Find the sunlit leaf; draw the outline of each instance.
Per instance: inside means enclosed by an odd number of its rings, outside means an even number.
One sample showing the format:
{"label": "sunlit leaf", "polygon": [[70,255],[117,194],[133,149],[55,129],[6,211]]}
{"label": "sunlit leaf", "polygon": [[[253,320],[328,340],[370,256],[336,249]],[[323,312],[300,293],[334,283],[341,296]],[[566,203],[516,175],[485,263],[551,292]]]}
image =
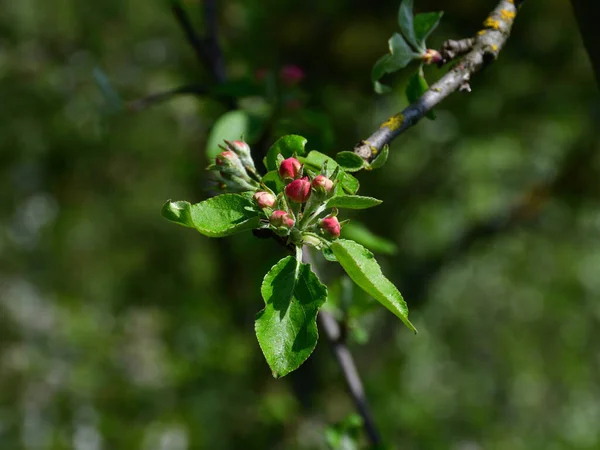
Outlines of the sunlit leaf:
{"label": "sunlit leaf", "polygon": [[358,286],[378,301],[403,321],[405,325],[416,333],[416,329],[408,319],[408,308],[401,294],[395,286],[382,273],[379,265],[374,258],[373,254],[363,246],[351,240],[337,239],[331,244],[331,248],[337,259],[348,275]]}
{"label": "sunlit leaf", "polygon": [[163,217],[175,223],[185,226],[194,228],[204,235],[210,237],[222,237],[258,227],[259,223],[258,213],[250,199],[245,196],[234,194],[223,194],[193,205],[185,201],[167,202],[163,205],[162,212]]}
{"label": "sunlit leaf", "polygon": [[297,369],[310,355],[317,344],[318,336],[316,317],[319,309],[327,299],[327,288],[321,283],[308,264],[303,264],[292,256],[288,256],[277,263],[265,277],[261,288],[261,292],[266,306],[257,316],[255,323],[255,331],[262,351],[275,377],[281,377]]}
{"label": "sunlit leaf", "polygon": [[288,158],[294,155],[301,156],[305,154],[305,146],[307,141],[304,137],[296,135],[288,135],[280,138],[271,146],[264,160],[265,167],[270,171],[273,170],[277,170],[277,155],[281,154],[284,158]]}

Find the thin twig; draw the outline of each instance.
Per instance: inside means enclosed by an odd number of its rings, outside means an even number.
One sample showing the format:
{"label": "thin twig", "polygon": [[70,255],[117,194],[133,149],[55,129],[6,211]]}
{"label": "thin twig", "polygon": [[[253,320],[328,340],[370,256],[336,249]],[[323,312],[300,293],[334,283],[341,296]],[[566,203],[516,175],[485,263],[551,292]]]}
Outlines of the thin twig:
{"label": "thin twig", "polygon": [[135,112],[139,111],[160,103],[170,100],[175,97],[181,95],[203,95],[209,92],[205,86],[199,85],[185,85],[180,87],[166,91],[148,95],[148,96],[130,102],[125,106],[129,110]]}
{"label": "thin twig", "polygon": [[395,138],[414,125],[433,108],[452,93],[458,90],[468,90],[468,84],[473,74],[479,71],[490,62],[495,60],[509,37],[513,22],[522,0],[501,0],[485,21],[483,29],[477,33],[471,51],[451,70],[429,88],[422,97],[401,112],[391,117],[381,125],[379,129],[366,139],[362,141],[354,148],[354,152],[366,161],[370,161],[388,144]]}
{"label": "thin twig", "polygon": [[210,60],[205,43],[195,30],[193,25],[186,11],[181,4],[179,0],[171,0],[171,9],[175,17],[183,31],[189,43],[193,48],[200,63],[205,65],[210,71],[211,67]]}
{"label": "thin twig", "polygon": [[[359,414],[362,418],[365,431],[372,446],[381,445],[381,439],[367,400],[364,390],[362,382],[352,355],[343,338],[340,325],[334,317],[327,311],[321,310],[318,316],[320,327],[325,334],[330,344],[342,371],[345,380],[351,397]],[[303,261],[311,265],[314,272],[318,275],[317,268],[312,262],[309,248],[305,247],[303,253]]]}

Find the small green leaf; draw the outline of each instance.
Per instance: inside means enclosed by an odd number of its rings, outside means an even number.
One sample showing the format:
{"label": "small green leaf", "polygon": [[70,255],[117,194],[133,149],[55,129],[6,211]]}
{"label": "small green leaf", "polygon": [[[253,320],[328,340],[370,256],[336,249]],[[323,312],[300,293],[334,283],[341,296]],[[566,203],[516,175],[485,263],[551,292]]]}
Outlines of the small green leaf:
{"label": "small green leaf", "polygon": [[273,170],[277,170],[277,155],[281,154],[285,158],[291,157],[295,153],[299,156],[303,156],[305,153],[305,146],[307,141],[304,137],[296,135],[288,135],[280,138],[271,146],[264,160],[265,167],[270,171]]}
{"label": "small green leaf", "polygon": [[[324,154],[317,151],[312,151],[305,157],[299,158],[300,161],[318,173],[327,161],[327,176],[329,177],[339,165],[334,159]],[[359,181],[351,174],[341,170],[339,174],[340,184],[346,193],[353,194],[357,192],[360,186]]]}
{"label": "small green leaf", "polygon": [[356,193],[359,189],[360,185],[358,179],[349,173],[345,172],[342,172],[341,185],[345,192],[352,195]]}
{"label": "small green leaf", "polygon": [[243,231],[257,228],[259,224],[258,214],[251,200],[239,194],[223,194],[193,205],[185,201],[172,202],[168,201],[162,206],[162,214],[166,219],[184,226],[196,228],[202,234],[209,237],[223,237]]}
{"label": "small green leaf", "polygon": [[438,12],[425,13],[417,14],[414,18],[414,28],[415,36],[419,44],[422,48],[426,48],[425,41],[429,36],[437,27],[444,13],[442,11]]}
{"label": "small green leaf", "polygon": [[398,24],[403,35],[414,50],[421,53],[426,50],[424,49],[417,40],[414,27],[413,4],[413,0],[403,0],[400,5],[398,15]]}
{"label": "small green leaf", "polygon": [[373,207],[378,205],[382,203],[382,201],[376,198],[352,195],[344,195],[340,196],[336,196],[330,199],[327,203],[327,207],[333,207],[351,209],[365,209]]}
{"label": "small green leaf", "polygon": [[288,256],[277,263],[264,278],[261,288],[266,307],[258,313],[255,323],[255,331],[262,351],[275,377],[281,377],[297,369],[312,353],[317,343],[318,337],[316,318],[319,309],[327,299],[327,289],[312,271],[309,264],[303,264],[292,256]]}
{"label": "small green leaf", "polygon": [[389,255],[396,254],[398,249],[395,243],[389,240],[374,234],[364,225],[354,220],[351,222],[344,226],[341,231],[341,235],[343,238],[353,240],[366,247],[373,252]]}
{"label": "small green leaf", "polygon": [[277,194],[283,191],[284,184],[279,175],[278,171],[274,170],[270,171],[262,177],[262,181],[267,187]]}
{"label": "small green leaf", "polygon": [[356,153],[348,151],[339,152],[336,156],[336,160],[343,169],[348,172],[355,172],[363,169],[365,165],[365,161],[359,156]]}
{"label": "small green leaf", "polygon": [[416,333],[416,329],[408,319],[408,308],[401,294],[391,281],[386,278],[382,273],[380,267],[374,258],[372,253],[362,246],[354,241],[342,239],[337,239],[331,244],[331,248],[337,259],[351,279],[362,289],[382,304],[403,321],[405,325]]}
{"label": "small green leaf", "polygon": [[321,250],[323,255],[326,260],[333,262],[337,262],[337,259],[330,248],[325,246]]}
{"label": "small green leaf", "polygon": [[[407,84],[405,93],[408,101],[411,104],[415,102],[427,91],[429,87],[427,82],[424,77],[423,72],[421,67],[417,72],[410,77]],[[434,111],[429,111],[425,116],[434,121],[436,117]]]}
{"label": "small green leaf", "polygon": [[420,54],[414,51],[402,35],[395,32],[388,42],[390,53],[380,58],[375,64],[372,70],[371,78],[374,83],[386,74],[395,72],[407,66],[412,60],[420,58]]}
{"label": "small green leaf", "polygon": [[386,144],[380,152],[378,156],[370,163],[370,168],[373,169],[378,169],[384,166],[388,159],[389,155],[389,145]]}
{"label": "small green leaf", "polygon": [[207,147],[206,149],[208,158],[214,158],[222,151],[219,147],[225,139],[230,140],[237,140],[244,136],[248,135],[250,128],[250,117],[245,111],[239,110],[236,110],[227,112],[219,117],[214,124],[210,132],[207,142]]}

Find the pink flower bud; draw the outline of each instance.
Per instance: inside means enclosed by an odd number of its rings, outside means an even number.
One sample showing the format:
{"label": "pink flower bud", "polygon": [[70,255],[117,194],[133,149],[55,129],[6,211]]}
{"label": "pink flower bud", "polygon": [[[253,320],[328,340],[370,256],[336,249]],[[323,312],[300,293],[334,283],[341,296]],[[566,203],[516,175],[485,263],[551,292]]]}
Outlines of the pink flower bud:
{"label": "pink flower bud", "polygon": [[425,64],[438,64],[443,61],[442,60],[442,56],[437,50],[433,49],[427,49],[423,55],[421,55],[421,58]]}
{"label": "pink flower bud", "polygon": [[295,65],[286,65],[281,69],[280,74],[281,79],[283,83],[289,86],[293,86],[302,80],[305,76],[304,71],[299,67]]}
{"label": "pink flower bud", "polygon": [[219,154],[216,158],[216,164],[220,166],[226,167],[230,167],[238,165],[241,165],[239,158],[233,151],[229,150],[225,150]]}
{"label": "pink flower bud", "polygon": [[312,183],[313,188],[318,192],[327,194],[331,192],[333,188],[333,181],[326,177],[322,175],[317,175],[314,179]]}
{"label": "pink flower bud", "polygon": [[276,199],[273,195],[267,192],[261,191],[255,193],[253,197],[261,209],[262,208],[272,207],[275,203]]}
{"label": "pink flower bud", "polygon": [[334,238],[338,238],[340,235],[341,227],[337,217],[333,216],[334,217],[326,217],[320,221],[320,226],[330,237]]}
{"label": "pink flower bud", "polygon": [[285,187],[285,192],[288,198],[292,201],[298,203],[303,203],[307,201],[310,195],[311,191],[311,184],[307,176],[293,181]]}
{"label": "pink flower bud", "polygon": [[281,163],[279,170],[280,177],[284,180],[295,179],[299,177],[301,173],[302,165],[297,159],[292,157],[284,160]]}
{"label": "pink flower bud", "polygon": [[232,150],[239,154],[240,153],[248,153],[250,152],[250,148],[248,144],[246,142],[238,140],[233,140],[235,141],[225,141],[229,146]]}
{"label": "pink flower bud", "polygon": [[277,210],[272,213],[270,218],[270,222],[273,226],[278,227],[284,227],[290,229],[294,226],[295,222],[290,216],[287,212],[281,210]]}

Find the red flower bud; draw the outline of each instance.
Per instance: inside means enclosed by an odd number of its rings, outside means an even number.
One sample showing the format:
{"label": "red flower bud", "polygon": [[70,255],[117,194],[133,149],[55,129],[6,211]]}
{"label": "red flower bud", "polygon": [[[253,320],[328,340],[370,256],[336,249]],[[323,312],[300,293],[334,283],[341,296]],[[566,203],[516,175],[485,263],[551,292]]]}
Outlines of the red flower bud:
{"label": "red flower bud", "polygon": [[314,179],[312,183],[313,188],[318,192],[325,193],[330,193],[333,188],[333,181],[326,177],[322,175],[317,175]]}
{"label": "red flower bud", "polygon": [[290,217],[290,215],[286,212],[281,210],[277,210],[272,213],[270,218],[270,222],[273,226],[278,227],[284,227],[289,229],[293,227],[295,223],[294,219]]}
{"label": "red flower bud", "polygon": [[276,199],[273,195],[267,192],[261,191],[255,193],[253,197],[261,209],[262,208],[272,207],[275,203]]}
{"label": "red flower bud", "polygon": [[307,176],[293,181],[285,187],[285,192],[288,198],[292,201],[298,203],[303,203],[307,201],[310,195],[311,191],[311,184]]}
{"label": "red flower bud", "polygon": [[320,221],[320,226],[330,237],[334,238],[338,238],[340,235],[341,227],[337,217],[333,216],[334,217],[326,217]]}
{"label": "red flower bud", "polygon": [[295,65],[286,65],[281,69],[280,74],[281,79],[283,83],[289,86],[295,85],[303,79],[305,75],[303,70],[299,67]]}
{"label": "red flower bud", "polygon": [[301,173],[302,165],[297,159],[292,157],[282,161],[279,170],[280,177],[284,180],[295,179],[299,177]]}

